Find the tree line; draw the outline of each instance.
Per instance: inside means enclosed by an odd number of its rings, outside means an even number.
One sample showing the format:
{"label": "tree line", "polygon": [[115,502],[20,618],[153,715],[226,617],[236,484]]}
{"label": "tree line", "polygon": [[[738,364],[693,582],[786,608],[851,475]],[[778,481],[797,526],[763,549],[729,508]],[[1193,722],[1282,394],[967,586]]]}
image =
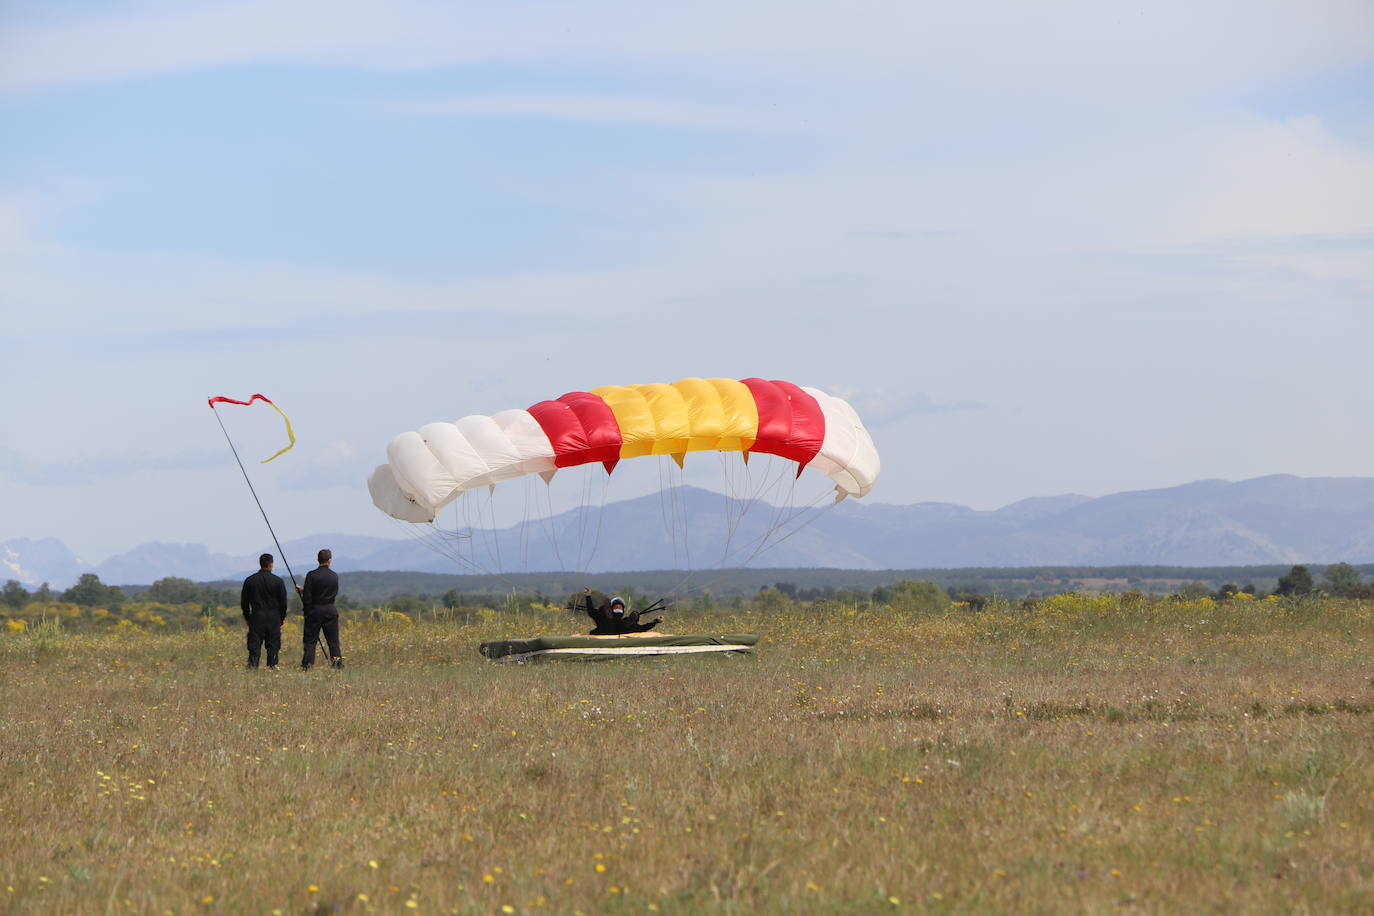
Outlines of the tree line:
{"label": "tree line", "polygon": [[188,579],[177,577],[166,577],[145,588],[129,589],[102,583],[95,573],[85,573],[69,588],[59,592],[54,590],[45,581],[31,594],[18,580],[8,579],[0,591],[0,603],[13,608],[23,607],[31,603],[63,602],[81,607],[100,607],[115,611],[132,600],[169,605],[194,605],[218,607],[237,606],[239,598],[236,590],[210,585],[200,585]]}
{"label": "tree line", "polygon": [[[8,579],[0,591],[0,603],[14,609],[33,603],[63,602],[86,608],[100,607],[115,611],[130,601],[168,605],[194,605],[206,609],[238,606],[238,590],[217,584],[198,584],[182,577],[165,577],[144,588],[132,589],[103,584],[95,573],[85,573],[69,588],[57,593],[45,583],[31,593],[18,580]],[[785,580],[761,587],[753,597],[766,606],[780,601],[802,603],[828,601],[852,606],[867,605],[931,606],[952,601],[980,609],[991,597],[984,582],[944,587],[932,581],[903,579],[893,584],[867,589],[861,587],[801,586]],[[410,615],[437,607],[452,610],[468,607],[488,607],[524,611],[532,607],[563,602],[563,597],[546,597],[539,589],[532,595],[514,593],[469,594],[450,588],[440,595],[395,593],[378,604]],[[1295,565],[1279,578],[1273,594],[1283,597],[1323,594],[1356,599],[1374,599],[1374,584],[1365,584],[1357,567],[1343,562],[1326,566],[1319,582],[1305,565]],[[1258,589],[1251,583],[1240,585],[1226,583],[1216,590],[1198,581],[1178,589],[1177,595],[1188,598],[1208,596],[1224,601],[1240,593],[1255,595]],[[630,586],[619,590],[636,606],[646,605],[652,596]],[[696,609],[707,610],[718,606],[717,598],[707,593],[690,599]],[[340,595],[340,609],[349,609],[357,603],[344,594]],[[739,601],[743,595],[718,601],[726,606]],[[1023,597],[1032,600],[1043,596],[1031,594]]]}
{"label": "tree line", "polygon": [[1294,565],[1288,573],[1280,577],[1274,593],[1281,596],[1301,596],[1324,592],[1333,596],[1362,599],[1374,599],[1374,585],[1362,583],[1360,571],[1350,564],[1342,562],[1330,565],[1322,573],[1323,586],[1319,588],[1306,566]]}

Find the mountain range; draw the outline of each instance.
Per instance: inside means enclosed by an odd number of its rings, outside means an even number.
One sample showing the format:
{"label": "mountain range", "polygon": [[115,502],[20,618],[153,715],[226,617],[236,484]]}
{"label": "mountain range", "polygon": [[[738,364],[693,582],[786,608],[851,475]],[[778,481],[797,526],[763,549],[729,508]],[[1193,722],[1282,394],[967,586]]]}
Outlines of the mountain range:
{"label": "mountain range", "polygon": [[[612,571],[750,566],[873,569],[1102,565],[1232,566],[1374,560],[1374,478],[1305,478],[1277,475],[1237,482],[1206,480],[1169,488],[1118,493],[1096,498],[1075,495],[1029,498],[990,512],[933,501],[902,506],[849,500],[832,507],[803,510],[760,503],[742,504],[715,492],[687,487],[600,506],[586,506],[549,518],[498,530],[443,531],[416,526],[425,537],[391,539],[339,534],[312,535],[282,545],[303,573],[318,546],[331,546],[342,569],[458,573],[555,570]],[[169,575],[208,582],[241,576],[254,569],[257,549],[239,556],[213,552],[201,544],[146,543],[97,564],[84,563],[57,538],[31,540],[22,537],[0,542],[0,579],[14,578],[31,588],[45,581],[60,589],[91,571],[108,584],[141,585]]]}

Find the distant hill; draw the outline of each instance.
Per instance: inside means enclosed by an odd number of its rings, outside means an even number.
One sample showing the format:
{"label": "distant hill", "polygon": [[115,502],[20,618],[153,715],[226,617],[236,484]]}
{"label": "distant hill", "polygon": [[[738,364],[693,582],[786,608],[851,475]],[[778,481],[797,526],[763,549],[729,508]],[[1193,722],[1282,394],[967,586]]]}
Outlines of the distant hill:
{"label": "distant hill", "polygon": [[[740,519],[722,494],[691,488],[578,510],[526,525],[418,541],[320,533],[284,544],[289,559],[304,570],[318,545],[330,544],[342,569],[439,573],[520,572],[543,570],[622,571],[747,566],[869,570],[933,568],[1071,566],[1173,566],[1224,567],[1374,560],[1374,478],[1306,478],[1278,475],[1237,482],[1207,480],[1169,488],[1120,493],[1098,498],[1070,495],[1027,499],[990,512],[940,502],[900,506],[851,500],[815,511],[811,522],[756,555],[750,551],[774,525],[790,520],[787,512],[759,503]],[[238,577],[255,567],[255,555],[212,554],[203,545],[145,544],[93,566],[81,562],[58,540],[0,542],[0,578],[16,578],[31,587],[44,580],[64,588],[82,572],[93,571],[110,584],[144,584],[168,574],[204,581]],[[727,531],[727,518],[739,524]]]}
{"label": "distant hill", "polygon": [[1160,565],[1181,566],[1225,566],[1368,560],[1374,557],[1374,478],[1302,478],[1280,475],[1239,482],[1202,481],[1171,488],[1120,493],[1094,499],[1077,497],[1024,501],[989,513],[954,506],[919,504],[865,515],[860,507],[847,506],[826,532],[860,545],[876,566],[907,565],[918,557],[922,566]]}
{"label": "distant hill", "polygon": [[17,538],[0,543],[0,579],[14,579],[29,587],[37,586],[46,581],[57,587],[65,587],[73,583],[82,572],[88,571],[90,567],[79,558],[61,541],[55,538],[33,539]]}

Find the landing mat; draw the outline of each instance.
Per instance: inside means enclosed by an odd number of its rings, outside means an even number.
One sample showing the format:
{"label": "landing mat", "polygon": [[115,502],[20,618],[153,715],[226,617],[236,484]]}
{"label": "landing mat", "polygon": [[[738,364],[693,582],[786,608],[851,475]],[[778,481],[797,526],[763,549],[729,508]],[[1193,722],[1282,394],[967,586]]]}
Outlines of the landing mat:
{"label": "landing mat", "polygon": [[757,634],[734,634],[722,635],[686,634],[654,636],[546,636],[527,639],[510,639],[485,642],[480,645],[480,652],[484,657],[495,660],[518,661],[550,659],[601,659],[618,657],[715,653],[751,653],[757,641]]}

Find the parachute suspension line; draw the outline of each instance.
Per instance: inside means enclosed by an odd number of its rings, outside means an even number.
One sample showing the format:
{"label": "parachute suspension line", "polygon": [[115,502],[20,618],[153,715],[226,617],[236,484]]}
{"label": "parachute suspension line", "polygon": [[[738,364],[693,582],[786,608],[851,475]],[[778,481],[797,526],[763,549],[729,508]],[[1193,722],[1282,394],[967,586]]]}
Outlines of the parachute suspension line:
{"label": "parachute suspension line", "polygon": [[673,540],[673,526],[668,524],[668,509],[664,503],[664,464],[659,460],[654,466],[654,474],[658,474],[658,489],[655,493],[658,497],[658,518],[664,527],[664,537],[668,538],[668,545],[673,548],[674,567],[676,568],[677,542]]}
{"label": "parachute suspension line", "polygon": [[[701,592],[721,579],[728,567],[733,541],[745,513],[758,496],[752,484],[744,485],[733,478],[724,453],[717,453],[722,465],[722,478],[724,482],[724,514],[725,542],[721,550],[719,566],[722,571],[705,584],[692,584],[697,575],[690,558],[690,541],[684,544],[682,558],[676,552],[678,529],[687,530],[689,516],[686,495],[678,492],[681,487],[671,486],[675,469],[659,463],[660,488],[660,504],[666,530],[675,549],[674,568],[681,568],[680,559],[687,559],[683,576],[665,594],[673,600]],[[742,461],[741,475],[752,481],[749,465]],[[663,493],[667,488],[672,490],[665,499]],[[734,511],[736,503],[740,507],[738,512]],[[764,481],[770,476],[765,472]]]}
{"label": "parachute suspension line", "polygon": [[[773,455],[764,455],[763,460],[763,470],[756,481],[753,469],[749,465],[745,465],[745,475],[748,482],[746,512],[761,500],[764,493],[771,491],[776,486],[779,475],[778,469],[779,463]],[[756,464],[759,459],[755,458]]]}
{"label": "parachute suspension line", "polygon": [[[688,588],[689,583],[698,575],[691,556],[689,495],[686,491],[685,468],[675,463],[676,467],[668,466],[667,471],[670,479],[677,475],[678,483],[673,487],[672,504],[674,511],[681,520],[679,524],[673,524],[674,531],[681,528],[683,540],[683,556],[685,560],[685,568],[683,576],[667,590],[665,597],[670,600],[676,600],[687,595],[700,592],[702,588]],[[727,493],[726,498],[726,535],[727,541],[732,535],[729,524],[729,497]],[[726,486],[728,491],[730,485],[726,477]],[[677,556],[675,548],[675,568],[677,565]],[[716,453],[723,460],[723,453]]]}
{"label": "parachute suspension line", "polygon": [[453,526],[451,530],[444,528],[440,522],[441,514],[432,525],[432,535],[444,554],[469,571],[484,573],[488,571],[479,564],[475,538],[471,527],[463,524],[468,506],[466,500],[461,496],[453,503]]}
{"label": "parachute suspension line", "polygon": [[683,470],[674,464],[665,464],[665,470],[672,486],[670,497],[673,508],[675,528],[680,533],[682,554],[681,563],[684,570],[690,575],[693,566],[691,554],[689,517],[688,512],[688,498],[684,488]]}
{"label": "parachute suspension line", "polygon": [[[585,488],[585,468],[577,469],[565,468],[560,470],[565,476],[582,475],[574,488],[568,492],[576,497],[574,508],[566,511],[573,513],[571,518],[561,527],[555,523],[554,527],[555,535],[561,540],[566,540],[571,558],[563,561],[573,570],[580,568],[583,534],[585,527],[585,516],[582,510],[586,503]],[[552,519],[556,522],[558,516],[553,514]]]}
{"label": "parachute suspension line", "polygon": [[[784,508],[775,514],[773,523],[758,541],[752,552],[740,565],[746,565],[760,554],[782,543],[814,521],[815,517],[835,504],[830,498],[829,490],[820,493],[809,502],[801,505],[795,504],[795,494],[789,493],[789,508]],[[781,536],[773,537],[780,532],[785,532]],[[795,491],[795,480],[791,489]]]}
{"label": "parachute suspension line", "polygon": [[690,526],[691,518],[689,500],[684,467],[677,465],[676,470],[669,468],[669,474],[677,476],[678,482],[675,491],[679,498],[681,525],[687,570],[693,569],[693,562],[691,550],[691,530]]}
{"label": "parachute suspension line", "polygon": [[530,513],[531,497],[532,478],[527,476],[524,478],[525,496],[523,503],[523,508],[519,531],[520,554],[522,567],[528,568],[529,562],[529,535],[528,526]]}
{"label": "parachute suspension line", "polygon": [[[793,477],[788,485],[787,495],[780,505],[770,507],[772,511],[763,533],[754,544],[754,548],[746,559],[740,565],[746,565],[762,551],[764,547],[785,522],[785,517],[795,498],[796,477]],[[776,465],[782,465],[785,473],[786,465],[782,462],[775,462],[770,458],[770,472],[777,469]],[[769,490],[775,484],[769,484]],[[744,549],[749,549],[747,543]],[[770,474],[769,476],[781,476]]]}
{"label": "parachute suspension line", "polygon": [[721,477],[725,485],[725,500],[722,520],[726,535],[723,539],[721,556],[722,562],[727,555],[737,529],[737,522],[734,507],[736,500],[734,482],[731,469],[732,462],[728,461],[724,452],[717,453],[721,468]]}
{"label": "parachute suspension line", "polygon": [[658,456],[658,502],[664,521],[664,526],[672,539],[673,549],[673,569],[682,569],[683,559],[686,548],[682,543],[682,521],[679,517],[679,503],[677,503],[677,491],[673,485],[673,471],[663,456]]}
{"label": "parachute suspension line", "polygon": [[569,523],[565,525],[562,531],[555,524],[555,535],[566,533],[571,558],[568,569],[576,569],[580,566],[581,548],[585,519],[582,509],[586,502],[585,489],[585,469],[574,470],[570,468],[564,468],[559,470],[565,477],[577,474],[582,474],[574,489],[569,490],[570,495],[576,496],[574,508],[570,511],[574,513]]}
{"label": "parachute suspension line", "polygon": [[590,481],[586,466],[581,466],[576,473],[580,474],[580,481],[578,485],[579,496],[576,512],[576,528],[574,569],[580,571],[583,566],[587,526],[587,509],[590,499]]}
{"label": "parachute suspension line", "polygon": [[[742,453],[738,475],[732,479],[729,471],[730,463],[725,461],[725,454],[721,453],[722,461],[725,467],[728,489],[726,510],[727,514],[727,539],[722,548],[720,566],[726,566],[734,538],[753,504],[759,498],[759,493],[754,491],[753,479],[750,466]],[[728,500],[732,500],[739,505],[737,510]]]}
{"label": "parachute suspension line", "polygon": [[[724,543],[720,553],[719,571],[707,581],[697,581],[698,573],[690,567],[667,593],[677,599],[707,591],[733,570],[741,569],[803,529],[834,505],[829,488],[808,500],[800,496],[796,462],[772,455],[753,455],[753,461],[742,461],[737,468],[723,452],[718,455],[723,464],[724,498]],[[672,487],[673,468],[660,466],[660,512],[675,551],[680,529],[686,529],[688,516],[686,494],[662,495],[662,490]],[[746,516],[764,511],[763,529],[753,537],[742,538]],[[784,484],[787,492],[778,505],[764,499],[765,494],[778,493]],[[754,508],[755,503],[767,503],[763,509]],[[675,567],[684,558],[675,554]],[[689,544],[683,548],[684,555],[691,549]]]}
{"label": "parachute suspension line", "polygon": [[288,560],[272,527],[259,498],[243,465],[240,457],[217,411],[213,410],[213,401],[211,405],[212,411],[229,445],[246,483],[260,512],[291,579],[294,587],[296,582]]}
{"label": "parachute suspension line", "polygon": [[[749,477],[749,466],[742,452],[739,458],[739,467],[723,452],[716,452],[720,459],[721,475],[725,482],[725,527],[727,527],[727,543],[733,540],[747,506],[747,496],[741,496],[741,490]],[[738,515],[730,503],[739,503]]]}
{"label": "parachute suspension line", "polygon": [[581,566],[583,570],[590,567],[598,551],[604,517],[604,513],[607,500],[610,482],[610,475],[608,471],[606,475],[601,481],[601,494],[597,512],[596,525],[591,552]]}
{"label": "parachute suspension line", "polygon": [[[725,541],[721,551],[717,574],[705,582],[695,583],[696,573],[691,569],[667,592],[673,599],[701,593],[717,583],[731,571],[745,566],[810,523],[806,514],[830,496],[828,490],[820,494],[807,505],[798,507],[796,493],[798,476],[795,462],[767,454],[755,455],[752,463],[741,461],[736,474],[725,453],[718,453],[726,488],[724,513]],[[787,494],[781,505],[767,504],[768,517],[760,534],[742,541],[738,540],[746,516],[756,503],[765,502],[764,495],[778,489],[786,481]],[[776,537],[780,531],[787,531],[782,537]]]}
{"label": "parachute suspension line", "polygon": [[690,561],[688,557],[686,537],[682,520],[682,505],[680,499],[681,495],[674,482],[674,475],[673,468],[667,465],[663,458],[659,458],[664,477],[668,482],[667,498],[673,530],[676,536],[675,548],[674,562],[675,568],[684,566],[690,569]]}
{"label": "parachute suspension line", "polygon": [[463,497],[458,497],[453,506],[454,529],[449,531],[437,520],[424,526],[403,523],[393,518],[392,523],[414,540],[422,544],[429,550],[460,567],[466,574],[497,577],[509,582],[500,570],[493,570],[480,562],[471,525],[464,527],[463,522],[469,515],[470,506]]}
{"label": "parachute suspension line", "polygon": [[560,569],[565,569],[566,565],[563,559],[554,521],[552,504],[551,487],[545,482],[544,489],[544,495],[546,510],[542,517],[543,526],[553,548],[555,558]]}
{"label": "parachute suspension line", "polygon": [[521,544],[522,564],[523,568],[528,569],[530,544],[532,530],[537,527],[532,518],[532,512],[537,508],[538,498],[534,488],[538,485],[535,477],[527,476],[522,480],[525,490],[523,502],[520,538]]}
{"label": "parachute suspension line", "polygon": [[[757,539],[755,549],[740,562],[729,567],[723,566],[715,576],[691,590],[697,593],[704,592],[719,582],[732,571],[745,567],[759,555],[782,543],[811,523],[812,519],[807,519],[797,525],[790,531],[770,543],[767,536]],[[832,499],[827,503],[830,494],[824,493],[817,497],[809,507],[814,509],[819,507],[819,514],[828,511],[834,504]]]}
{"label": "parachute suspension line", "polygon": [[[747,461],[741,460],[739,476],[743,478],[742,482],[732,478],[729,472],[729,464],[725,462],[725,455],[721,453],[722,461],[726,470],[725,477],[727,484],[726,521],[727,535],[721,551],[720,564],[721,568],[728,567],[735,536],[743,524],[746,516],[768,486],[768,481],[772,467],[771,461],[766,462],[761,483],[755,484],[753,471]],[[738,503],[738,510],[732,503]]]}
{"label": "parachute suspension line", "polygon": [[489,488],[484,498],[491,526],[487,529],[490,541],[494,550],[494,556],[498,569],[504,569],[501,558],[500,543],[500,532],[497,525],[494,490]]}
{"label": "parachute suspension line", "polygon": [[[461,517],[462,509],[461,496],[452,503],[452,528],[446,528],[442,523],[442,511],[436,514],[436,519],[430,524],[431,531],[430,535],[446,554],[452,557],[463,566],[471,566],[471,559],[463,554],[465,536]],[[476,559],[472,548],[471,531],[466,533],[466,549],[471,558]]]}
{"label": "parachute suspension line", "polygon": [[465,533],[470,560],[474,565],[478,564],[485,548],[482,543],[483,535],[480,522],[480,512],[475,512],[474,504],[476,497],[469,491],[460,494],[455,501],[454,531]]}
{"label": "parachute suspension line", "polygon": [[[587,552],[587,543],[590,536],[589,531],[592,525],[591,513],[596,485],[594,476],[605,470],[594,464],[585,465],[583,476],[583,495],[580,516],[581,520],[578,548],[578,572],[584,571],[590,564],[597,545],[593,542],[591,553]],[[595,521],[596,525],[595,537],[599,538],[600,524],[600,513],[598,510]]]}
{"label": "parachute suspension line", "polygon": [[[560,564],[571,570],[580,570],[586,521],[584,510],[587,502],[586,477],[586,467],[559,469],[565,478],[572,475],[581,475],[575,489],[569,492],[577,496],[574,508],[566,511],[574,513],[571,521],[560,530],[558,525],[554,524],[554,536],[562,540],[561,536],[565,530],[569,543],[571,560],[564,560],[560,555]],[[553,514],[552,503],[550,503],[551,522],[558,517]]]}
{"label": "parachute suspension line", "polygon": [[754,471],[742,453],[738,473],[731,482],[732,486],[731,494],[738,505],[737,509],[727,506],[729,513],[729,537],[723,547],[720,563],[722,567],[727,566],[735,535],[742,526],[745,518],[766,487],[768,475],[771,465],[768,460],[764,460],[763,475],[763,483],[756,485],[754,481]]}
{"label": "parachute suspension line", "polygon": [[525,557],[524,563],[528,569],[528,554],[532,532],[538,528],[537,521],[533,513],[537,510],[538,502],[536,487],[543,483],[536,477],[526,476],[523,481],[525,488],[523,530]]}
{"label": "parachute suspension line", "polygon": [[[761,499],[762,493],[768,490],[774,469],[771,456],[766,456],[761,474],[756,482],[754,466],[742,461],[741,475],[744,479],[742,486],[743,493],[740,498],[740,508],[726,544],[722,548],[720,567],[724,569],[734,567],[731,558],[735,550],[735,535],[743,524],[746,516],[756,503]],[[755,467],[760,459],[756,457]],[[747,549],[750,544],[746,544],[743,549]],[[762,538],[768,537],[766,531]]]}
{"label": "parachute suspension line", "polygon": [[[666,591],[664,597],[671,601],[692,593],[698,589],[683,589],[697,574],[692,561],[690,537],[690,514],[689,497],[686,491],[685,468],[676,462],[669,466],[660,459],[659,469],[660,487],[660,510],[674,550],[674,568],[680,568],[685,560],[684,575]],[[681,558],[678,551],[678,534],[681,530],[682,545]],[[670,489],[665,510],[663,495],[664,489]],[[669,486],[665,488],[664,481],[666,473]]]}
{"label": "parachute suspension line", "polygon": [[477,566],[479,562],[479,551],[480,535],[472,517],[472,508],[473,497],[468,491],[460,494],[454,501],[453,542],[460,548],[465,541],[468,554],[469,565]]}
{"label": "parachute suspension line", "polygon": [[[664,480],[664,457],[658,455],[658,514],[664,523],[664,532],[673,546],[673,569],[679,569],[679,560],[677,560],[677,529],[676,520],[673,516],[673,498],[672,493],[668,493],[668,488]],[[668,484],[673,481],[669,477]]]}
{"label": "parachute suspension line", "polygon": [[[450,532],[435,522],[422,526],[390,518],[393,525],[437,555],[455,564],[467,575],[493,577],[514,590],[521,586],[499,569],[493,570],[481,562],[478,555],[473,527],[470,523],[472,507],[464,497],[469,494],[465,494],[454,502],[454,530]],[[464,530],[460,530],[465,519],[469,522]],[[468,545],[466,555],[463,549],[464,544]]]}
{"label": "parachute suspension line", "polygon": [[[495,562],[498,570],[503,570],[499,555],[499,545],[494,540],[493,525],[488,524],[486,508],[489,508],[489,500],[484,504],[482,495],[477,490],[469,490],[459,498],[464,502],[467,528],[470,534],[470,542],[475,560],[478,556],[479,546],[486,563]],[[494,523],[494,510],[491,516]]]}
{"label": "parachute suspension line", "polygon": [[672,526],[668,519],[668,505],[664,498],[664,464],[661,459],[654,463],[654,474],[658,474],[658,518],[664,527],[664,537],[668,538],[668,544],[673,550],[673,569],[677,569],[677,543]]}
{"label": "parachute suspension line", "polygon": [[[762,535],[744,544],[741,548],[741,554],[747,549],[749,554],[735,557],[736,562],[723,563],[717,575],[693,590],[698,592],[707,590],[718,582],[731,571],[746,567],[760,555],[784,542],[810,524],[819,514],[827,511],[835,505],[828,491],[819,494],[809,503],[793,511],[787,518],[769,527]],[[780,531],[785,531],[781,536],[773,537]],[[808,518],[807,512],[814,513]],[[791,530],[785,530],[790,524]]]}
{"label": "parachute suspension line", "polygon": [[767,531],[766,537],[774,534],[784,522],[788,512],[794,504],[797,478],[794,477],[788,484],[786,496],[774,510],[771,517],[771,521]]}
{"label": "parachute suspension line", "polygon": [[[814,517],[830,510],[835,504],[829,493],[823,493],[810,503],[802,507],[794,513],[792,517],[778,526],[777,531],[782,531],[789,525],[793,526],[770,543],[761,543],[746,563],[752,560],[755,556],[784,542],[802,530],[814,521]],[[808,511],[815,514],[811,517],[807,516]]]}
{"label": "parachute suspension line", "polygon": [[[393,517],[391,521],[396,528],[406,533],[408,537],[423,545],[428,549],[447,560],[456,563],[470,572],[475,571],[467,561],[461,555],[447,545],[447,540],[436,530],[425,532],[418,530],[421,526],[403,522]],[[428,527],[433,528],[432,522]]]}
{"label": "parachute suspension line", "polygon": [[[724,576],[727,570],[723,568],[730,550],[729,546],[734,537],[743,514],[747,509],[748,502],[738,498],[738,482],[732,478],[725,452],[717,452],[722,468],[722,477],[725,489],[724,515],[723,519],[725,534],[720,563],[721,567],[715,576],[703,583],[692,583],[696,573],[689,569],[683,577],[668,590],[667,595],[671,600],[680,600],[690,595],[703,593],[708,590]],[[744,476],[748,475],[748,464],[741,461]],[[739,503],[740,509],[738,514],[734,511],[734,503]]]}
{"label": "parachute suspension line", "polygon": [[[722,552],[720,569],[738,568],[749,564],[759,555],[789,537],[811,521],[809,514],[829,493],[822,493],[808,503],[802,505],[797,502],[797,477],[794,463],[770,456],[762,456],[767,463],[761,474],[755,474],[752,465],[747,467],[743,473],[750,480],[736,526]],[[741,543],[736,536],[745,516],[765,492],[773,492],[786,476],[788,492],[781,506],[769,506],[769,517],[762,533]],[[727,476],[733,495],[736,491],[734,481]],[[781,538],[775,536],[784,531],[788,532]]]}

